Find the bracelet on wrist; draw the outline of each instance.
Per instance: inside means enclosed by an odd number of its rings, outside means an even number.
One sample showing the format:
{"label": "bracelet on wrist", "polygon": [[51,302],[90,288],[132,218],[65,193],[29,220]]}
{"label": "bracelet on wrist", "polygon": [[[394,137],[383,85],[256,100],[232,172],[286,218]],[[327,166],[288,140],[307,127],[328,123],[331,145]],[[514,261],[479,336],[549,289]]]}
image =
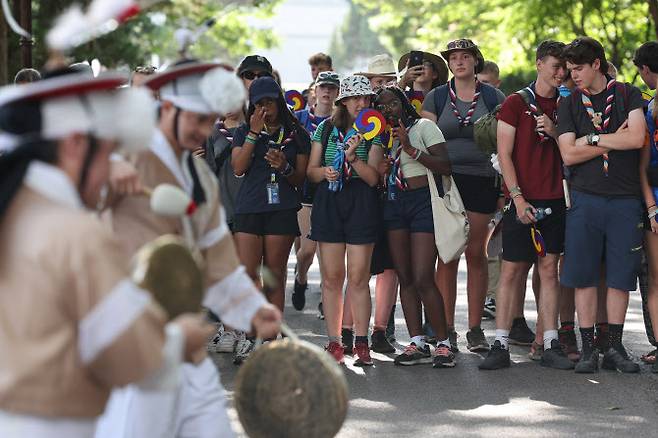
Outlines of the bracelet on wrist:
{"label": "bracelet on wrist", "polygon": [[523,197],[523,194],[519,192],[517,193],[515,193],[511,195],[511,198],[514,199],[521,197]]}
{"label": "bracelet on wrist", "polygon": [[248,136],[245,139],[245,143],[249,143],[254,144],[256,143],[256,139],[252,137]]}
{"label": "bracelet on wrist", "polygon": [[418,161],[423,154],[421,150],[418,149],[417,148],[412,156],[412,158],[417,161]]}
{"label": "bracelet on wrist", "polygon": [[658,210],[655,210],[647,214],[648,219],[651,219],[657,216],[658,214]]}
{"label": "bracelet on wrist", "polygon": [[652,204],[652,205],[647,206],[647,211],[651,209],[653,209],[657,208],[656,204]]}
{"label": "bracelet on wrist", "polygon": [[249,132],[249,134],[252,134],[257,137],[261,134],[257,132],[250,129]]}
{"label": "bracelet on wrist", "polygon": [[518,186],[514,186],[509,189],[510,194],[513,195],[518,195],[522,194],[521,188]]}
{"label": "bracelet on wrist", "polygon": [[294,172],[294,168],[289,164],[291,163],[286,163],[286,165],[283,171],[281,172],[283,176],[287,177],[291,176]]}

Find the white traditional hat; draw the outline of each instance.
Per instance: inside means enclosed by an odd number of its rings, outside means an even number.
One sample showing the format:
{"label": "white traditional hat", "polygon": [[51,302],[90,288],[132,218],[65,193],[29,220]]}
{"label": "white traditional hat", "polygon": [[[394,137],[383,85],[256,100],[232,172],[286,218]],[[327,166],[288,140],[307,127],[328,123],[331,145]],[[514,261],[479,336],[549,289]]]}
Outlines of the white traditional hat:
{"label": "white traditional hat", "polygon": [[390,55],[384,54],[373,56],[368,61],[367,72],[354,73],[360,75],[370,78],[378,76],[383,77],[389,77],[394,79],[396,76],[396,69],[394,60]]}

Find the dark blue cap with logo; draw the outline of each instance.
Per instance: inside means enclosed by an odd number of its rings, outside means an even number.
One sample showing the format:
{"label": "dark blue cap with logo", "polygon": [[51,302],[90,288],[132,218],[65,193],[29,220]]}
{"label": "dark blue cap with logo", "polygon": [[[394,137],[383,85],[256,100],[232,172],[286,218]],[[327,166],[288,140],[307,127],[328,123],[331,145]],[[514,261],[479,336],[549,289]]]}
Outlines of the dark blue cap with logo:
{"label": "dark blue cap with logo", "polygon": [[250,87],[249,92],[250,103],[254,105],[264,98],[269,98],[276,99],[282,96],[282,91],[280,87],[272,77],[262,77],[253,81]]}

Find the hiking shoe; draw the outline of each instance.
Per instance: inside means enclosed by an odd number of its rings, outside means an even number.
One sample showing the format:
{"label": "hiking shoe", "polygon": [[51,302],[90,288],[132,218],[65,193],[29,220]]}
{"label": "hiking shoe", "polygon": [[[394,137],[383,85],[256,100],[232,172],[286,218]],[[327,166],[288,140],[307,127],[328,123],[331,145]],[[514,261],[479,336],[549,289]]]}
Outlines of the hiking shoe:
{"label": "hiking shoe", "polygon": [[240,365],[246,360],[247,360],[250,354],[253,350],[255,345],[254,341],[246,338],[241,340],[236,343],[235,351],[233,359],[233,363],[236,365]]}
{"label": "hiking shoe", "polygon": [[359,342],[355,344],[354,349],[357,357],[354,362],[354,366],[371,366],[374,364],[370,354],[370,349],[367,342]]}
{"label": "hiking shoe", "polygon": [[385,332],[381,330],[373,330],[371,337],[371,347],[372,351],[379,353],[393,353],[396,351],[394,346],[390,343],[386,336]]}
{"label": "hiking shoe", "polygon": [[510,354],[508,350],[502,347],[500,341],[496,340],[491,347],[487,356],[477,367],[481,370],[495,370],[510,367]]}
{"label": "hiking shoe", "polygon": [[584,373],[588,374],[598,372],[599,352],[595,347],[591,352],[587,353],[584,350],[579,361],[575,366],[575,373]]}
{"label": "hiking shoe", "polygon": [[524,317],[514,319],[512,325],[509,335],[509,343],[515,345],[530,346],[535,338],[535,333],[531,330],[527,324],[527,323]]}
{"label": "hiking shoe", "polygon": [[483,311],[482,315],[483,319],[495,319],[496,315],[496,303],[494,298],[488,297],[487,297],[484,304]]}
{"label": "hiking shoe", "polygon": [[419,364],[432,363],[432,358],[429,346],[425,345],[422,349],[413,342],[404,349],[402,353],[395,357],[394,362],[395,365],[415,365]]}
{"label": "hiking shoe", "polygon": [[540,344],[533,341],[531,345],[530,350],[527,357],[533,361],[540,361],[542,357],[544,351],[544,347],[543,344]]}
{"label": "hiking shoe", "polygon": [[297,281],[296,277],[294,281],[294,286],[293,293],[291,298],[293,306],[296,310],[301,311],[305,308],[306,299],[305,294],[309,284],[302,284]]}
{"label": "hiking shoe", "polygon": [[454,353],[458,353],[459,351],[457,340],[459,336],[455,330],[454,329],[449,331],[448,336],[451,346],[450,345],[450,350]]}
{"label": "hiking shoe", "polygon": [[561,345],[558,339],[553,339],[551,342],[551,348],[545,349],[542,355],[540,365],[546,367],[562,370],[570,370],[574,368],[574,363],[568,358]]}
{"label": "hiking shoe", "polygon": [[216,335],[213,339],[212,344],[212,352],[219,353],[234,353],[236,345],[239,340],[244,339],[244,333],[232,330],[226,330],[222,324],[220,327]]}
{"label": "hiking shoe", "polygon": [[318,319],[322,320],[326,319],[325,318],[323,310],[323,304],[321,300],[318,305],[318,316],[317,314]]}
{"label": "hiking shoe", "polygon": [[485,352],[489,351],[489,344],[488,344],[483,331],[480,327],[473,327],[468,331],[466,335],[467,339],[467,349],[472,352]]}
{"label": "hiking shoe", "polygon": [[325,349],[339,364],[344,364],[344,351],[343,347],[340,343],[333,341],[328,344]]}
{"label": "hiking shoe", "polygon": [[624,373],[636,373],[640,371],[640,365],[631,360],[623,346],[618,347],[620,348],[614,348],[612,347],[608,348],[604,355],[601,368],[608,370],[615,370]]}
{"label": "hiking shoe", "polygon": [[353,355],[354,340],[353,329],[343,328],[341,332],[342,343],[344,350],[344,355]]}
{"label": "hiking shoe", "polygon": [[392,307],[385,333],[388,340],[391,344],[395,342],[396,341],[395,334],[395,315],[396,307],[395,303]]}
{"label": "hiking shoe", "polygon": [[433,355],[432,363],[434,368],[453,368],[456,364],[455,359],[455,355],[448,346],[441,344],[434,350]]}
{"label": "hiking shoe", "polygon": [[576,362],[580,359],[580,354],[577,343],[575,331],[572,327],[569,329],[558,329],[558,338],[563,350],[567,356],[571,361]]}

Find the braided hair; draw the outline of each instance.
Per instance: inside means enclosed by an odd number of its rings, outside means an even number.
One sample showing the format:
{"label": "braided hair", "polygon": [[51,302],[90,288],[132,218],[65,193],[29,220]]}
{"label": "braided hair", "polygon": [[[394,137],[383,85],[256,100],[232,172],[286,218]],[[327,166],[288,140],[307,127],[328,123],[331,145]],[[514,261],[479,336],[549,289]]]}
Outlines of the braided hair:
{"label": "braided hair", "polygon": [[376,94],[375,103],[384,92],[390,92],[394,94],[396,98],[400,101],[403,109],[405,119],[408,127],[416,121],[421,118],[415,108],[410,102],[405,93],[405,92],[396,85],[386,85],[377,90]]}

